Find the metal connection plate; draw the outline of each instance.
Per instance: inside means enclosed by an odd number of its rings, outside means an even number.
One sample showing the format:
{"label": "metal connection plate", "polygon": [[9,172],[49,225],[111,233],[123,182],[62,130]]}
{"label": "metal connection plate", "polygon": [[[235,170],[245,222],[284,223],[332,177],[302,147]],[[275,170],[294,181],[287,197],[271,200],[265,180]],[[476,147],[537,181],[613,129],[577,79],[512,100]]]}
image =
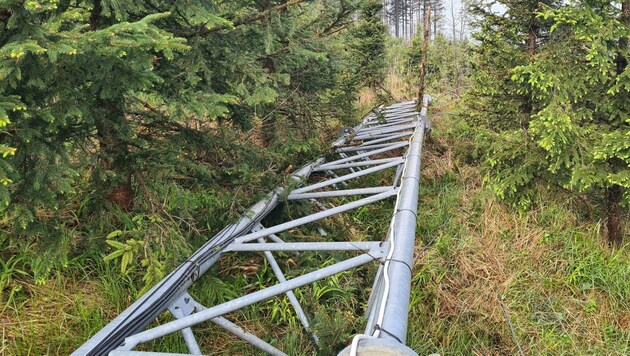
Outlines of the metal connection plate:
{"label": "metal connection plate", "polygon": [[[397,344],[405,348],[405,343],[418,194],[423,136],[429,125],[426,109],[430,98],[425,97],[422,110],[418,113],[415,102],[406,102],[380,108],[377,113],[371,112],[356,128],[344,130],[344,135],[333,143],[333,158],[320,158],[291,174],[298,187],[294,189],[277,188],[243,214],[239,220],[230,224],[206,243],[188,259],[79,348],[72,355],[168,355],[133,350],[138,346],[173,333],[181,333],[191,355],[203,355],[192,327],[209,321],[271,355],[285,355],[285,353],[227,319],[226,315],[248,306],[277,296],[286,295],[304,329],[318,341],[311,329],[309,319],[293,290],[342,272],[370,263],[379,266],[369,300],[365,333],[355,337],[350,354],[361,347],[362,340],[368,339],[373,344],[383,340],[382,345]],[[225,255],[237,253],[261,253],[279,282],[217,305],[202,305],[190,295],[187,289]],[[343,242],[321,241],[289,241],[291,234],[287,231],[354,209],[387,199],[396,199],[389,230],[376,241],[347,241]],[[308,253],[314,251],[338,251],[355,252],[350,257],[287,280],[276,253]],[[299,204],[300,200],[315,205],[317,212],[264,227],[260,222],[281,204]],[[391,185],[347,188],[349,181],[383,171],[393,171]],[[333,207],[324,207],[319,200],[342,196],[349,202]],[[156,318],[167,310],[175,319],[154,327]],[[321,228],[317,228],[324,238],[327,233]]]}

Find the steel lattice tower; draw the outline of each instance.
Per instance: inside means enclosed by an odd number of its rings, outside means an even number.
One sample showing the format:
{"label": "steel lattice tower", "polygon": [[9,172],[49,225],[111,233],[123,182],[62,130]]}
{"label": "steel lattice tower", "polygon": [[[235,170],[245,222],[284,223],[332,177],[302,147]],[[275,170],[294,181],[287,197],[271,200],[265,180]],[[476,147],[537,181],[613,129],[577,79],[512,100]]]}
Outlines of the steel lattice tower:
{"label": "steel lattice tower", "polygon": [[[177,268],[74,352],[73,355],[168,355],[163,353],[132,351],[139,345],[173,333],[181,333],[191,354],[202,355],[192,327],[203,322],[212,322],[271,355],[286,355],[282,351],[236,325],[224,315],[273,297],[285,294],[306,330],[310,330],[309,319],[293,292],[295,289],[344,271],[368,264],[379,264],[368,303],[367,324],[364,334],[356,335],[351,343],[341,354],[402,355],[416,355],[405,345],[412,271],[422,146],[425,133],[431,127],[426,113],[430,98],[425,95],[421,112],[417,111],[415,102],[406,102],[380,108],[367,115],[358,127],[344,130],[343,135],[333,143],[335,160],[320,158],[293,173],[291,177],[298,187],[293,189],[277,188],[243,214],[237,221],[227,226],[205,244]],[[276,276],[279,283],[217,305],[205,306],[196,301],[188,292],[190,286],[219,261],[223,255],[234,253],[262,253]],[[390,226],[386,235],[373,241],[315,242],[292,242],[281,239],[277,234],[379,201],[396,198]],[[314,251],[342,251],[357,252],[355,256],[287,280],[273,253],[278,252]],[[289,203],[308,200],[320,208],[317,212],[270,226],[263,226],[260,222],[283,202]],[[395,170],[391,185],[348,189],[343,189],[349,180],[388,170]],[[352,201],[332,208],[325,208],[317,200],[340,196],[356,198]],[[156,318],[167,310],[177,319],[146,329]],[[313,183],[312,177],[322,175],[316,172],[324,173],[327,178]]]}

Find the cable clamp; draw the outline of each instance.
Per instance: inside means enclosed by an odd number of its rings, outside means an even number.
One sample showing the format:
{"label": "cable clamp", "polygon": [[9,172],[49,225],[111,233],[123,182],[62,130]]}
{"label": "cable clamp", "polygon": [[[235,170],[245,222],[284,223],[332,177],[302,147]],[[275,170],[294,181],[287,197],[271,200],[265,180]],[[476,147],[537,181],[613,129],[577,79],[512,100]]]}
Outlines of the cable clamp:
{"label": "cable clamp", "polygon": [[381,325],[375,324],[374,327],[374,331],[378,331],[379,330],[385,333],[390,336],[396,340],[400,343],[404,345],[404,342],[399,338],[395,335],[380,326]]}

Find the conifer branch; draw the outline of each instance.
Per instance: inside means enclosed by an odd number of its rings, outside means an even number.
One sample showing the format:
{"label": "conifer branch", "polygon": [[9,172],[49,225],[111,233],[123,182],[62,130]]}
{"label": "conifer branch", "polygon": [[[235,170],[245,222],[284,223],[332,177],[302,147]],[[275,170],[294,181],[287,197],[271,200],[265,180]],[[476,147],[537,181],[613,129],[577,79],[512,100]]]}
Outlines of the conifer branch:
{"label": "conifer branch", "polygon": [[290,47],[287,45],[271,52],[261,55],[256,58],[256,60],[261,60],[272,57],[285,52],[289,51]]}
{"label": "conifer branch", "polygon": [[253,23],[264,19],[269,16],[273,13],[278,12],[287,8],[291,6],[299,4],[304,2],[308,0],[291,0],[284,3],[280,4],[263,11],[257,13],[244,18],[240,19],[234,21],[230,24],[221,25],[213,28],[209,28],[205,26],[199,31],[195,34],[191,36],[185,36],[188,38],[196,36],[205,36],[211,33],[229,29],[233,29],[240,26]]}
{"label": "conifer branch", "polygon": [[238,19],[231,22],[233,23],[216,26],[218,27],[209,28],[205,26],[194,34],[183,37],[189,38],[197,36],[206,36],[212,33],[220,31],[233,29],[240,26],[250,24],[264,19],[273,13],[283,10],[291,6],[300,4],[308,0],[291,0],[268,9],[251,15],[244,18]]}
{"label": "conifer branch", "polygon": [[327,36],[329,36],[344,30],[351,24],[349,23],[348,23],[336,28],[326,33],[318,34],[318,37]]}
{"label": "conifer branch", "polygon": [[322,36],[333,34],[340,31],[347,27],[350,22],[342,23],[341,22],[348,17],[352,10],[348,8],[342,3],[342,9],[338,13],[334,21],[328,25],[325,29],[317,32],[316,36],[319,37],[324,37]]}

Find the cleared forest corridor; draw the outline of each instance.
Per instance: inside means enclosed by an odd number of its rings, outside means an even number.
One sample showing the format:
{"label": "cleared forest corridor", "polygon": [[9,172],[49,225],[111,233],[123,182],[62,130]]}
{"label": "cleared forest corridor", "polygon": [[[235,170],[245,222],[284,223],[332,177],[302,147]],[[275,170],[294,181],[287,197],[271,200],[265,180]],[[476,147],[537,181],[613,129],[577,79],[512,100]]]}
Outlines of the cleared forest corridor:
{"label": "cleared forest corridor", "polygon": [[[291,174],[291,186],[276,189],[250,208],[237,222],[228,225],[182,264],[76,351],[73,355],[126,355],[140,345],[180,331],[191,355],[202,353],[191,327],[203,322],[212,322],[266,352],[275,355],[286,355],[264,340],[264,335],[256,336],[241,329],[228,314],[273,297],[286,295],[306,332],[312,333],[308,316],[295,294],[295,289],[341,272],[367,264],[379,264],[370,295],[365,333],[354,338],[346,353],[356,355],[358,350],[375,355],[390,353],[415,355],[413,351],[405,346],[414,249],[416,238],[416,223],[422,147],[425,131],[430,130],[427,108],[430,98],[426,96],[420,112],[416,111],[417,104],[412,101],[375,109],[357,127],[344,129],[340,138],[333,143],[333,153],[327,157],[322,157]],[[279,281],[273,286],[260,285],[260,289],[216,305],[205,305],[199,302],[201,296],[189,293],[188,289],[225,255],[235,253],[262,253]],[[367,231],[359,232],[363,239],[353,240],[351,236],[336,235],[337,241],[331,241],[320,220],[334,219],[338,214],[394,197],[396,199],[389,229],[384,236],[370,235]],[[330,251],[348,251],[342,260],[299,275],[294,268],[290,273],[294,276],[288,279],[281,265],[286,265],[287,253],[325,253]],[[357,185],[354,179],[385,171],[390,172],[389,182],[363,180]],[[175,320],[143,330],[168,309]],[[267,222],[267,218],[280,209],[288,212],[284,222]],[[312,205],[314,212],[299,217],[296,206]],[[319,202],[342,196],[337,206]],[[318,343],[317,337],[313,333],[313,342]],[[306,226],[298,232],[293,229]]]}

